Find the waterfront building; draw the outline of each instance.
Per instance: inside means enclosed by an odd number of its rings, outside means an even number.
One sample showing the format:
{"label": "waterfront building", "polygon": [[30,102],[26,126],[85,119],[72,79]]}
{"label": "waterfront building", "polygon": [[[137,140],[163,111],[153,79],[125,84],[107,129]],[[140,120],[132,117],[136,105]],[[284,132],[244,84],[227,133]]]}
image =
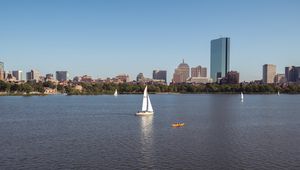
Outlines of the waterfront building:
{"label": "waterfront building", "polygon": [[22,81],[23,80],[22,76],[23,78],[22,73],[24,73],[20,70],[14,70],[16,71],[12,71],[12,75],[16,78],[17,81]]}
{"label": "waterfront building", "polygon": [[129,75],[125,74],[120,74],[122,75],[118,75],[114,78],[118,79],[120,82],[126,83],[129,82]]}
{"label": "waterfront building", "polygon": [[194,84],[201,84],[212,83],[212,79],[207,77],[191,77],[187,79],[187,83]]}
{"label": "waterfront building", "polygon": [[73,78],[73,82],[76,82],[77,83],[81,81],[81,76],[76,76]]}
{"label": "waterfront building", "polygon": [[164,80],[165,83],[167,83],[167,71],[165,70],[153,70],[153,72],[152,76],[153,80]]}
{"label": "waterfront building", "polygon": [[183,83],[187,82],[187,80],[190,76],[190,68],[188,64],[184,62],[184,59],[183,62],[180,64],[179,65],[175,70],[174,74],[173,75],[173,83]]}
{"label": "waterfront building", "polygon": [[26,73],[26,77],[27,81],[36,81],[36,82],[40,81],[40,75],[39,71],[35,70],[31,70],[31,71]]}
{"label": "waterfront building", "polygon": [[262,79],[264,84],[274,83],[274,79],[276,74],[276,65],[270,64],[267,64],[263,65],[263,79]]}
{"label": "waterfront building", "polygon": [[46,74],[46,79],[54,79],[54,75],[50,73],[48,74]]}
{"label": "waterfront building", "polygon": [[280,84],[287,82],[286,81],[285,74],[276,74],[274,80],[275,83]]}
{"label": "waterfront building", "polygon": [[136,78],[136,81],[139,82],[143,82],[145,78],[143,74],[144,73],[139,73]]}
{"label": "waterfront building", "polygon": [[58,84],[58,81],[55,79],[53,74],[49,73],[50,74],[46,74],[45,78],[45,82],[51,82],[57,84]]}
{"label": "waterfront building", "polygon": [[89,83],[94,82],[94,79],[91,77],[93,76],[85,75],[81,77],[80,82],[85,82]]}
{"label": "waterfront building", "polygon": [[4,71],[4,63],[2,62],[0,62],[0,80],[4,80],[5,76],[3,75],[5,74]]}
{"label": "waterfront building", "polygon": [[63,82],[68,80],[69,75],[67,71],[56,71],[56,80],[60,81],[58,82]]}
{"label": "waterfront building", "polygon": [[285,67],[285,77],[287,82],[299,82],[300,80],[300,68],[299,66],[295,67],[297,66],[292,66],[288,67]]}
{"label": "waterfront building", "polygon": [[17,82],[16,77],[13,76],[11,72],[10,72],[6,74],[5,79],[7,82],[16,82],[16,80]]}
{"label": "waterfront building", "polygon": [[26,72],[26,79],[27,81],[31,81],[32,79],[32,73],[30,72]]}
{"label": "waterfront building", "polygon": [[165,85],[168,83],[164,80],[160,79],[152,79],[151,81],[146,84],[160,85]]}
{"label": "waterfront building", "polygon": [[223,38],[215,39],[211,41],[211,52],[210,65],[211,63],[210,70],[210,76],[213,80],[215,82],[220,78],[225,77],[226,73],[230,70],[230,38],[226,37]]}
{"label": "waterfront building", "polygon": [[200,65],[196,67],[192,67],[191,70],[191,77],[207,77],[207,68],[205,67],[201,67]]}
{"label": "waterfront building", "polygon": [[227,75],[225,77],[221,79],[220,83],[223,84],[239,84],[239,73],[236,71],[231,71],[225,74]]}

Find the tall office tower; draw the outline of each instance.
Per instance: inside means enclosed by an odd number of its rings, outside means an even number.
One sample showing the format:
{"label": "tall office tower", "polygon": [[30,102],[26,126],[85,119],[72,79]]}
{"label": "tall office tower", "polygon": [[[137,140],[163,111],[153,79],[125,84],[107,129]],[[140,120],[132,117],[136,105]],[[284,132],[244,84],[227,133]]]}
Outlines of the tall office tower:
{"label": "tall office tower", "polygon": [[2,62],[0,62],[0,80],[4,80],[4,63]]}
{"label": "tall office tower", "polygon": [[36,82],[40,81],[40,73],[36,70],[31,70],[31,71],[26,73],[26,77],[27,81],[36,81]]}
{"label": "tall office tower", "polygon": [[207,68],[199,66],[195,67],[192,67],[191,70],[191,77],[207,77]]}
{"label": "tall office tower", "polygon": [[263,83],[274,83],[274,79],[276,74],[276,65],[270,64],[267,64],[263,65]]}
{"label": "tall office tower", "polygon": [[69,75],[67,71],[56,71],[56,80],[60,81],[58,82],[63,82],[68,80]]}
{"label": "tall office tower", "polygon": [[185,61],[183,60],[184,61],[180,64],[179,65],[175,70],[174,74],[173,75],[173,83],[182,83],[186,82],[190,75],[190,69],[188,64],[183,62]]}
{"label": "tall office tower", "polygon": [[15,70],[17,71],[12,71],[12,75],[16,78],[17,81],[22,81],[22,71],[20,70]]}
{"label": "tall office tower", "polygon": [[167,71],[165,70],[153,70],[153,77],[151,77],[155,80],[164,80],[166,84],[167,82]]}
{"label": "tall office tower", "polygon": [[226,73],[229,72],[230,68],[230,38],[226,37],[217,39],[211,41],[211,58],[210,65],[211,65],[210,69],[211,69],[210,73],[211,77],[215,83],[219,78],[225,77]]}

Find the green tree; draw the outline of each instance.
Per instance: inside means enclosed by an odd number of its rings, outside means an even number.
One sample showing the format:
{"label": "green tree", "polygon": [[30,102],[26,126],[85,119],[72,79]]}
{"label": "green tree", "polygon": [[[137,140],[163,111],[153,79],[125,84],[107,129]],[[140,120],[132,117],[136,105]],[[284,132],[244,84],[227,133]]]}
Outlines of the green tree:
{"label": "green tree", "polygon": [[1,80],[0,81],[0,91],[3,92],[8,92],[10,89],[11,84],[10,86],[10,84],[5,82]]}

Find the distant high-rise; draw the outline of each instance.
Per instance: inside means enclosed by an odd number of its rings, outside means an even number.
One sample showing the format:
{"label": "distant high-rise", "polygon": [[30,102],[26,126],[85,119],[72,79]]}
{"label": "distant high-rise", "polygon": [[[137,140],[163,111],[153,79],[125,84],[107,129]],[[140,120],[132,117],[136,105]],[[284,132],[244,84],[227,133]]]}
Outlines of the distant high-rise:
{"label": "distant high-rise", "polygon": [[67,71],[56,71],[56,80],[60,82],[62,82],[67,81],[69,76]]}
{"label": "distant high-rise", "polygon": [[186,82],[190,75],[190,68],[188,64],[183,62],[185,61],[183,60],[184,61],[180,64],[179,65],[175,70],[174,74],[173,75],[173,82],[176,83],[182,83]]}
{"label": "distant high-rise", "polygon": [[300,81],[300,67],[292,66],[290,67],[285,67],[285,77],[288,82],[295,82]]}
{"label": "distant high-rise", "polygon": [[17,81],[22,81],[23,80],[22,76],[23,78],[22,73],[22,71],[20,70],[15,70],[17,71],[12,71],[12,75],[16,78]]}
{"label": "distant high-rise", "polygon": [[155,80],[164,80],[166,84],[167,80],[167,71],[165,70],[153,70],[153,77],[151,77]]}
{"label": "distant high-rise", "polygon": [[196,67],[192,67],[191,70],[191,77],[207,77],[207,68],[205,67],[198,66]]}
{"label": "distant high-rise", "polygon": [[4,80],[4,63],[2,62],[0,62],[0,80]]}
{"label": "distant high-rise", "polygon": [[226,37],[225,37],[223,38],[216,39],[211,41],[211,59],[210,63],[211,65],[210,69],[211,69],[210,73],[211,77],[215,83],[219,78],[225,77],[226,73],[230,70],[230,38]]}
{"label": "distant high-rise", "polygon": [[274,83],[274,79],[276,74],[276,65],[270,64],[267,64],[263,65],[263,83]]}
{"label": "distant high-rise", "polygon": [[31,81],[32,79],[32,73],[30,72],[26,72],[26,79],[27,81]]}
{"label": "distant high-rise", "polygon": [[26,73],[26,77],[27,81],[36,81],[36,82],[40,81],[40,75],[39,71],[35,70],[31,70],[31,71]]}
{"label": "distant high-rise", "polygon": [[136,81],[139,82],[144,81],[145,77],[144,77],[143,73],[139,73],[136,78]]}

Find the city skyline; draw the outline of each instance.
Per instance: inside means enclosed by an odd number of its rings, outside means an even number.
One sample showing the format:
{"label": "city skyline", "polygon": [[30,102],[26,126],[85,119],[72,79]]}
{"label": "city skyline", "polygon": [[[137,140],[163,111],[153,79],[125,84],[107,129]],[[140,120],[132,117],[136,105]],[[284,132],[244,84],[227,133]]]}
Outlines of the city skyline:
{"label": "city skyline", "polygon": [[[187,82],[191,83],[191,78],[207,78],[208,83],[210,78],[214,82],[220,82],[216,80],[215,81],[210,77],[207,76],[207,68],[199,65],[194,67],[190,67],[186,62],[185,64],[184,60],[180,63],[173,73],[173,78],[169,81],[167,81],[167,70],[163,70],[153,69],[152,76],[152,80],[164,80],[165,83],[174,83]],[[264,83],[275,83],[288,81],[295,82],[300,77],[298,72],[300,67],[292,65],[284,67],[284,73],[277,73],[276,65],[272,64],[264,64],[262,71],[262,78],[258,79],[246,81],[240,81],[243,82],[249,82],[260,81],[260,80]],[[25,75],[23,75],[23,70],[7,70],[3,69],[5,64],[0,61],[0,80],[5,80],[5,75],[10,75],[15,77],[17,81],[25,80],[23,81],[37,80],[43,77],[47,79],[49,76],[53,78],[53,73],[47,73],[43,74],[38,70],[32,69],[28,72],[24,72]],[[79,77],[83,77],[87,76],[91,79],[97,80],[95,79],[101,80],[113,78],[120,76],[127,76],[128,80],[126,81],[135,81],[135,78],[130,76],[124,72],[121,74],[115,75],[111,77],[94,77],[90,75],[86,74],[81,74],[73,76],[74,77],[69,76],[69,71],[55,71],[56,76],[55,80],[62,81],[73,80]],[[225,76],[220,75],[219,79],[226,77],[227,73],[240,74],[237,71],[229,69],[224,75]],[[151,78],[145,77],[141,71],[137,76],[136,81],[140,75],[143,80],[144,78],[150,80]],[[187,75],[183,77],[179,78],[181,73],[182,71],[188,73],[182,73]],[[201,83],[207,83],[206,81]],[[159,75],[154,76],[158,73]],[[270,69],[271,65],[273,67]],[[179,79],[181,80],[175,80]]]}
{"label": "city skyline", "polygon": [[[0,29],[0,61],[5,62],[5,70],[20,70],[24,73],[32,69],[38,69],[42,74],[53,73],[58,70],[68,70],[71,77],[87,74],[97,78],[111,77],[124,73],[129,74],[133,79],[139,72],[143,72],[145,77],[151,77],[153,69],[168,70],[168,82],[172,79],[173,70],[183,58],[190,66],[199,65],[206,67],[210,76],[210,41],[222,36],[231,38],[231,70],[239,71],[241,81],[248,81],[260,79],[262,74],[261,66],[266,63],[271,63],[277,66],[277,72],[283,74],[285,66],[300,65],[300,53],[298,49],[300,11],[298,9],[300,5],[298,1],[261,1],[242,2],[236,1],[222,2],[218,1],[208,2],[191,1],[187,3],[178,1],[154,1],[148,2],[130,1],[126,2],[118,1],[109,2],[91,1],[85,3],[78,1],[33,1],[27,2],[17,1],[2,1],[0,7],[0,18],[3,25]],[[55,15],[50,11],[56,11]],[[215,12],[211,16],[211,11]]]}

